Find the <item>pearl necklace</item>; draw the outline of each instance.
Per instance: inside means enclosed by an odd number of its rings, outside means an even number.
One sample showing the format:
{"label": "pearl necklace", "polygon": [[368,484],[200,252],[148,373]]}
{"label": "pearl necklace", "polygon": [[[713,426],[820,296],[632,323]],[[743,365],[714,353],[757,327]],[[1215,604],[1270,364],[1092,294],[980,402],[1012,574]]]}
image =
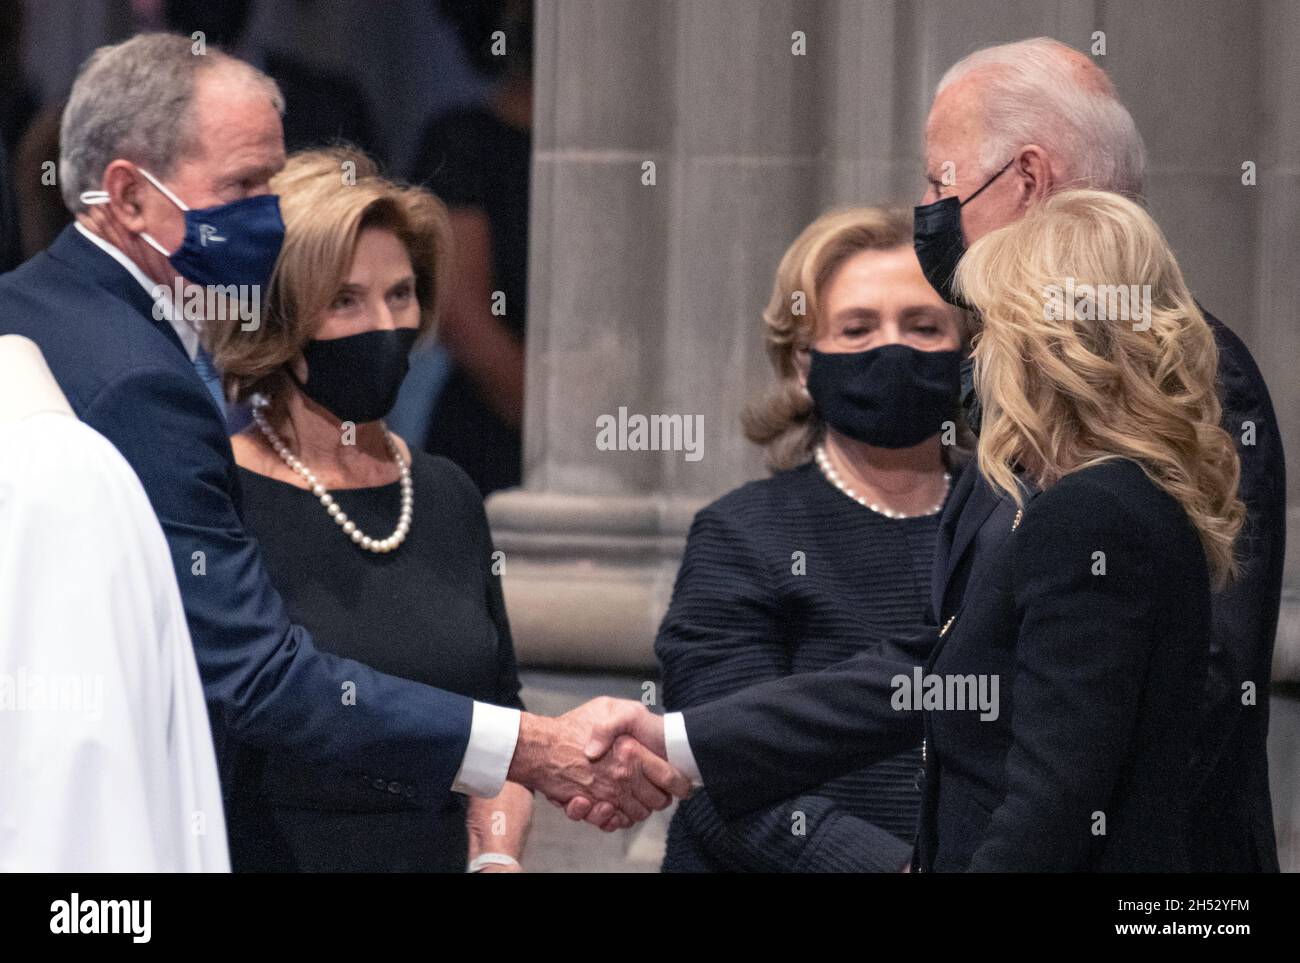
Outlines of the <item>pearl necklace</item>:
{"label": "pearl necklace", "polygon": [[397,527],[390,536],[384,539],[375,539],[363,533],[341,508],[313,472],[309,469],[290,451],[267,421],[264,412],[269,402],[264,396],[254,398],[252,412],[254,420],[275,451],[290,468],[306,481],[311,491],[346,535],[361,548],[377,554],[389,553],[397,549],[404,541],[409,531],[413,508],[413,484],[410,471],[391,433],[384,426],[384,437],[393,459],[399,466],[401,491],[401,510]]}
{"label": "pearl necklace", "polygon": [[831,463],[824,446],[819,444],[814,449],[815,461],[824,477],[838,490],[859,504],[876,513],[892,519],[906,519],[938,514],[942,509],[951,484],[951,474],[944,472],[944,493],[937,504],[926,512],[910,515],[890,509],[868,501],[847,485]]}

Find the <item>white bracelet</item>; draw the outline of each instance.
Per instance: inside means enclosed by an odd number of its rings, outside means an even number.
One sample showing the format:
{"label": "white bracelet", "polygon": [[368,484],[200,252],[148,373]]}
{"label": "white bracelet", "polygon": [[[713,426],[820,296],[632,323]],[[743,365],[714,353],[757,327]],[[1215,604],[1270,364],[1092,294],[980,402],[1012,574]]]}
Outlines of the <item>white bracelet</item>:
{"label": "white bracelet", "polygon": [[506,854],[494,852],[488,852],[479,855],[467,865],[467,873],[475,873],[480,871],[486,866],[490,865],[517,866],[521,865],[512,857]]}

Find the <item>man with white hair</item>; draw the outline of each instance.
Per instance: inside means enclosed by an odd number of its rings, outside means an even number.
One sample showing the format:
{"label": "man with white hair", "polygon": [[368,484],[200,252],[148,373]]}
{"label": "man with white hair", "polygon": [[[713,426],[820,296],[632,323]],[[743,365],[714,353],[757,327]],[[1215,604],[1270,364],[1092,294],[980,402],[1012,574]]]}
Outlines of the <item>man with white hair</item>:
{"label": "man with white hair", "polygon": [[[282,99],[274,82],[249,65],[181,35],[145,34],[95,52],[79,72],[62,119],[59,168],[62,196],[77,220],[46,250],[0,279],[0,334],[22,334],[38,344],[77,417],[111,441],[139,476],[167,538],[209,707],[226,799],[256,796],[242,791],[268,750],[289,751],[317,767],[338,809],[368,808],[379,793],[403,796],[416,807],[440,805],[448,790],[491,798],[508,778],[562,801],[594,790],[622,825],[647,816],[690,788],[681,775],[630,739],[597,763],[582,754],[592,721],[610,716],[649,714],[639,703],[599,698],[555,720],[491,705],[380,672],[319,650],[306,630],[292,622],[242,521],[238,476],[223,417],[221,387],[199,334],[171,292],[208,294],[235,290],[255,308],[271,276],[285,230],[269,180],[284,166]],[[235,808],[227,813],[231,839],[238,837],[245,813]]]}
{"label": "man with white hair", "polygon": [[[952,278],[966,244],[1021,217],[1031,206],[1061,189],[1086,187],[1138,195],[1146,159],[1140,135],[1105,73],[1080,52],[1045,37],[979,50],[952,67],[941,80],[926,126],[926,195],[915,213],[915,246],[924,272],[938,292],[953,304]],[[1285,522],[1285,482],[1281,443],[1269,393],[1247,348],[1228,328],[1206,313],[1219,345],[1223,426],[1237,439],[1242,468],[1240,494],[1249,512],[1241,547],[1242,575],[1214,600],[1214,626],[1200,750],[1194,765],[1199,788],[1190,805],[1189,868],[1194,871],[1278,871],[1266,758],[1269,672],[1279,607]],[[894,675],[927,660],[934,638],[888,640],[875,650],[826,670],[769,682],[683,712],[638,721],[629,729],[599,726],[593,753],[620,731],[630,731],[707,790],[714,805],[729,818],[774,803],[921,742],[920,715],[891,709]],[[932,583],[932,613],[936,625],[949,624],[959,609],[976,554],[992,558],[1014,526],[1015,503],[995,495],[971,469],[954,485],[941,522]],[[968,364],[964,370],[963,403],[974,429],[979,419]],[[579,796],[566,809],[572,818],[589,818],[589,804]],[[1042,868],[1028,852],[1016,868]],[[1253,425],[1253,444],[1240,444],[1247,425]],[[922,866],[928,841],[923,830],[918,843]]]}

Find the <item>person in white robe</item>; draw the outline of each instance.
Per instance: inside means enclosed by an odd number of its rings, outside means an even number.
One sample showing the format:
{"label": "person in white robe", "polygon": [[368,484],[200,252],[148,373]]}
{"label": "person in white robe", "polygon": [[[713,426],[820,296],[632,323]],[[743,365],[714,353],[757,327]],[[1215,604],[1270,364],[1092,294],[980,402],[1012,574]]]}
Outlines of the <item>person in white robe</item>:
{"label": "person in white robe", "polygon": [[0,337],[0,870],[52,872],[229,871],[230,865],[217,769],[203,693],[167,543],[138,478],[110,442],[76,419],[33,341],[15,336]]}

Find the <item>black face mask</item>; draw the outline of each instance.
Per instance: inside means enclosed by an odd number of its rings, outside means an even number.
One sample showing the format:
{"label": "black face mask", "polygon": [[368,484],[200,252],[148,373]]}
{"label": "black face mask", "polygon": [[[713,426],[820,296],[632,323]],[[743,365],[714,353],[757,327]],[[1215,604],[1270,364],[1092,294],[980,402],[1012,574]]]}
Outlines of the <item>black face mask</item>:
{"label": "black face mask", "polygon": [[390,330],[376,330],[334,339],[309,341],[302,350],[308,366],[307,382],[301,382],[287,365],[290,376],[305,394],[340,419],[358,424],[374,421],[386,415],[392,408],[409,366],[409,354],[417,335],[415,328],[401,328]]}
{"label": "black face mask", "polygon": [[914,248],[926,279],[945,301],[959,307],[970,309],[951,289],[958,263],[966,250],[961,221],[961,208],[972,201],[1010,167],[1011,160],[963,202],[954,197],[948,197],[927,205],[914,207]]}
{"label": "black face mask", "polygon": [[960,382],[961,351],[922,351],[906,345],[892,344],[864,351],[848,353],[825,353],[812,350],[807,387],[819,413],[828,426],[854,439],[882,448],[903,448],[915,446],[943,429],[943,423],[955,417]]}
{"label": "black face mask", "polygon": [[974,360],[969,356],[962,360],[960,367],[960,403],[967,425],[975,436],[979,436],[982,411],[978,395],[975,390],[974,381]]}

